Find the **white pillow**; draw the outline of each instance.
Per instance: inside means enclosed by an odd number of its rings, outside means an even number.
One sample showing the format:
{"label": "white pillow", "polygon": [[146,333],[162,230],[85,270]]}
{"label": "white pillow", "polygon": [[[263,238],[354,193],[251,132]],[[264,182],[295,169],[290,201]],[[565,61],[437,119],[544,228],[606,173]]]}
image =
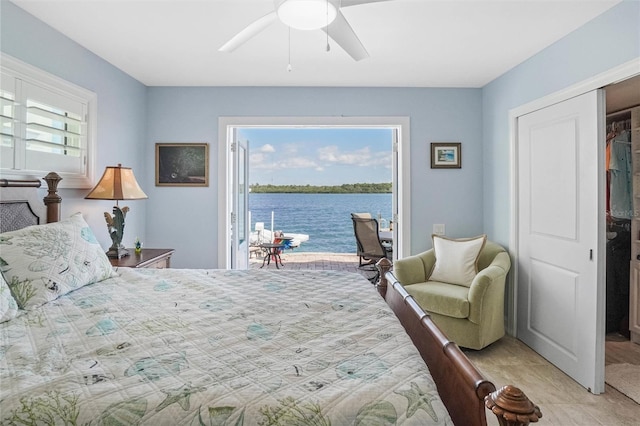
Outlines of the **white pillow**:
{"label": "white pillow", "polygon": [[7,321],[13,318],[17,315],[18,310],[18,306],[15,300],[11,294],[9,287],[1,273],[0,274],[0,323]]}
{"label": "white pillow", "polygon": [[460,285],[469,287],[474,278],[477,274],[477,260],[486,240],[486,235],[465,239],[451,239],[436,235],[432,235],[436,261],[430,276],[428,280]]}
{"label": "white pillow", "polygon": [[0,256],[3,267],[3,274],[19,307],[28,310],[32,309],[57,298],[80,287],[109,278],[114,274],[111,264],[92,231],[80,213],[76,213],[67,220],[49,224],[29,226],[20,230],[0,234]]}

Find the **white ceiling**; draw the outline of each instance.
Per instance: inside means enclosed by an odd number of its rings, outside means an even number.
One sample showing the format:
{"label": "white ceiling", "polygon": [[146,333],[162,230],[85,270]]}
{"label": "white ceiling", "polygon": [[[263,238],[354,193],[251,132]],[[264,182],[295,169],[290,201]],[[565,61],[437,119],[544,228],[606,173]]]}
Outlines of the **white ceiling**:
{"label": "white ceiling", "polygon": [[613,6],[621,0],[509,0],[497,1],[475,0],[392,0],[343,8],[343,13],[370,54],[369,58],[356,62],[333,42],[330,52],[325,52],[326,36],[323,31],[291,31],[291,71],[287,72],[288,58],[288,28],[278,21],[231,53],[218,52],[218,48],[253,21],[274,10],[274,0],[11,0],[17,5],[148,86],[318,86],[481,87]]}

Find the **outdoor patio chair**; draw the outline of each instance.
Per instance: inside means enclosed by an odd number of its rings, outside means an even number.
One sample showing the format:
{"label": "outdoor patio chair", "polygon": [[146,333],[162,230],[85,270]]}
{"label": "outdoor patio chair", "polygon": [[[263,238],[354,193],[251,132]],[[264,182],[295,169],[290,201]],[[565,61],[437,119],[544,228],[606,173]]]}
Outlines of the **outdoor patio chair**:
{"label": "outdoor patio chair", "polygon": [[359,268],[364,270],[374,272],[368,279],[374,284],[379,277],[379,272],[375,266],[376,262],[383,258],[391,258],[391,250],[385,247],[381,242],[379,238],[379,229],[378,220],[371,218],[358,217],[352,214],[352,219],[357,246],[357,254],[359,257]]}

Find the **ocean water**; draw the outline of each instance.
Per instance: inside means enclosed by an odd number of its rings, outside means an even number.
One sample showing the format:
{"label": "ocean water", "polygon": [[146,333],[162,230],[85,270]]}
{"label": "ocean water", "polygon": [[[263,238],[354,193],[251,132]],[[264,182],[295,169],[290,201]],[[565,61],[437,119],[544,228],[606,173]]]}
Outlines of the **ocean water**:
{"label": "ocean water", "polygon": [[310,239],[294,250],[298,252],[319,252],[356,253],[356,245],[350,213],[355,212],[368,212],[378,219],[378,215],[388,223],[391,219],[392,207],[392,194],[311,194],[249,193],[249,209],[251,213],[251,230],[255,229],[255,222],[264,222],[265,229],[271,229],[271,211],[274,213],[274,230],[282,230],[285,234],[289,233],[308,234]]}

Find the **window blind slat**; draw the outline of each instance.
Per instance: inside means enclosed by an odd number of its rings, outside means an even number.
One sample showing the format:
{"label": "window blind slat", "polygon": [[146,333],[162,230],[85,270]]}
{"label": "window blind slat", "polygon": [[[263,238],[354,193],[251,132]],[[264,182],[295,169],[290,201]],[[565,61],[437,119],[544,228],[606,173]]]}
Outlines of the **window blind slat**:
{"label": "window blind slat", "polygon": [[3,135],[13,136],[15,133],[15,127],[13,118],[0,115],[0,133],[5,134]]}
{"label": "window blind slat", "polygon": [[26,147],[28,151],[33,151],[46,152],[46,153],[64,156],[67,155],[75,157],[79,157],[83,151],[81,148],[74,146],[67,145],[63,145],[55,143],[33,139],[27,139],[27,143]]}
{"label": "window blind slat", "polygon": [[68,137],[78,139],[82,138],[81,130],[77,129],[76,131],[72,131],[49,126],[40,123],[28,121],[27,123],[27,131],[30,131],[34,133],[42,133],[56,135],[60,137]]}
{"label": "window blind slat", "polygon": [[63,123],[79,125],[82,121],[81,117],[74,113],[67,111],[60,111],[62,110],[54,111],[50,110],[36,106],[28,106],[27,108],[28,114],[33,114],[37,116],[45,117],[53,121],[58,122],[63,122]]}

